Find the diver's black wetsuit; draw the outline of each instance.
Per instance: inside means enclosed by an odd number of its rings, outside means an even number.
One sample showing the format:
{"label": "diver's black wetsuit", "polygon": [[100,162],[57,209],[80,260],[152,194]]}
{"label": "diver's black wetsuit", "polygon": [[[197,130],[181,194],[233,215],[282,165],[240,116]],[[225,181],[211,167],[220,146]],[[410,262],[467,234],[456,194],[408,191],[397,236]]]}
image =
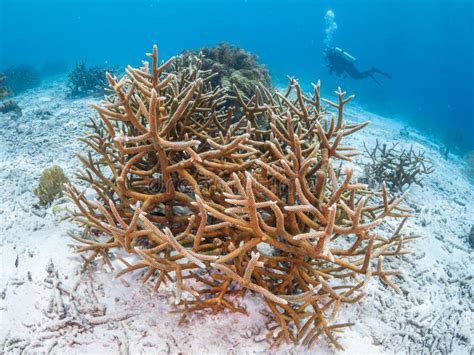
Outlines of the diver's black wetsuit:
{"label": "diver's black wetsuit", "polygon": [[390,75],[376,68],[372,68],[368,70],[364,71],[360,71],[357,69],[352,61],[344,57],[342,53],[334,48],[328,48],[325,53],[325,55],[330,75],[334,72],[339,76],[346,74],[356,80],[363,79],[369,77],[373,79],[377,84],[381,84],[377,80],[374,75],[375,73],[383,75],[390,79],[392,79]]}

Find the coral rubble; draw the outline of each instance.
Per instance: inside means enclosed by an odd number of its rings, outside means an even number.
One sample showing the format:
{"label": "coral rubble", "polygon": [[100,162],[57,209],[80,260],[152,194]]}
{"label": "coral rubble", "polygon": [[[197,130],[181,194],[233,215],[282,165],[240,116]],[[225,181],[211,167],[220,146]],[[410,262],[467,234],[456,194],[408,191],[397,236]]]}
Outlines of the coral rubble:
{"label": "coral rubble", "polygon": [[69,97],[77,97],[91,95],[100,95],[105,93],[105,89],[108,85],[106,78],[107,68],[98,66],[92,67],[87,67],[85,62],[79,62],[71,72],[68,79]]}
{"label": "coral rubble", "polygon": [[[77,241],[76,251],[83,254],[87,266],[100,262],[113,268],[120,267],[116,277],[129,273],[138,273],[144,282],[153,282],[155,292],[164,283],[173,282],[176,286],[175,303],[185,316],[191,312],[204,310],[246,312],[233,302],[233,295],[252,291],[262,296],[276,321],[267,337],[277,346],[285,341],[313,345],[322,334],[337,347],[341,347],[335,334],[351,323],[334,323],[344,304],[352,304],[364,298],[363,286],[372,278],[400,292],[390,278],[400,272],[386,269],[385,259],[408,253],[403,244],[413,238],[401,234],[402,223],[410,215],[401,205],[403,197],[390,197],[385,187],[379,195],[353,179],[353,170],[348,167],[339,168],[337,162],[348,161],[357,154],[354,148],[342,145],[343,138],[364,128],[367,123],[347,124],[344,119],[344,106],[353,98],[338,88],[337,103],[320,98],[320,84],[315,85],[312,96],[305,96],[296,80],[291,79],[286,92],[273,94],[257,86],[248,100],[238,90],[234,93],[243,115],[235,117],[235,109],[226,105],[228,88],[212,86],[213,74],[203,69],[199,57],[172,58],[159,65],[156,45],[141,68],[128,67],[122,79],[107,75],[112,92],[100,105],[94,105],[101,120],[90,123],[92,132],[81,140],[89,147],[89,154],[79,156],[85,169],[77,176],[97,194],[93,201],[75,187],[67,193],[78,208],[69,216],[82,226],[82,233],[71,235]],[[390,236],[381,234],[375,229],[388,217],[402,221]]]}
{"label": "coral rubble", "polygon": [[40,179],[39,185],[34,191],[35,196],[39,198],[39,204],[43,206],[48,205],[56,199],[62,196],[67,187],[69,183],[69,179],[65,175],[61,167],[55,165],[50,168],[45,169],[42,173]]}
{"label": "coral rubble", "polygon": [[256,56],[238,47],[222,43],[215,47],[204,47],[196,51],[188,51],[184,52],[184,60],[188,56],[197,56],[201,55],[200,61],[201,71],[210,70],[214,75],[209,81],[214,88],[218,86],[231,89],[235,85],[241,92],[245,96],[249,98],[255,93],[255,86],[262,86],[271,91],[272,86],[270,76],[267,68],[263,65],[258,63]]}
{"label": "coral rubble", "polygon": [[372,151],[364,144],[366,155],[371,159],[371,163],[365,166],[365,173],[367,181],[372,184],[377,183],[385,183],[391,190],[400,191],[405,187],[409,186],[414,183],[423,187],[423,176],[431,174],[434,170],[430,163],[429,159],[425,157],[424,152],[415,152],[412,147],[408,150],[401,150],[397,149],[397,143],[393,143],[389,148],[386,143],[380,144],[378,140]]}

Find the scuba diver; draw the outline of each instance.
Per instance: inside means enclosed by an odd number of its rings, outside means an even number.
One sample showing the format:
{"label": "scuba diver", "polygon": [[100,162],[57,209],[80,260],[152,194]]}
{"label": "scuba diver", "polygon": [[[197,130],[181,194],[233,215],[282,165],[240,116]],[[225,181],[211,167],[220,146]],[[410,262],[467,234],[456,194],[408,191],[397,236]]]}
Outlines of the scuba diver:
{"label": "scuba diver", "polygon": [[376,83],[380,85],[376,78],[374,74],[379,74],[391,79],[391,75],[380,70],[376,68],[372,68],[365,71],[359,71],[356,67],[354,63],[357,59],[346,52],[339,48],[335,47],[333,48],[327,48],[325,51],[325,58],[327,62],[327,66],[330,74],[334,73],[339,76],[344,75],[344,77],[349,76],[356,80],[363,79],[369,77],[373,79]]}

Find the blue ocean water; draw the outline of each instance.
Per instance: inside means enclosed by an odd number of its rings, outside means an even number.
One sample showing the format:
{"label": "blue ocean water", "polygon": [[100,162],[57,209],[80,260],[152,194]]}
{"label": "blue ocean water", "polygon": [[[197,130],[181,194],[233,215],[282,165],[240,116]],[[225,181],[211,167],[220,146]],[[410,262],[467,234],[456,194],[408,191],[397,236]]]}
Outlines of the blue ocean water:
{"label": "blue ocean water", "polygon": [[[257,54],[270,70],[275,83],[283,84],[287,75],[296,76],[306,87],[320,78],[327,90],[341,86],[358,97],[358,102],[372,111],[409,122],[427,134],[437,136],[454,150],[462,152],[474,149],[474,114],[472,105],[474,80],[473,37],[473,0],[467,0],[270,0],[209,0],[205,1],[177,0],[0,0],[0,69],[15,64],[30,64],[38,66],[51,61],[65,61],[71,65],[85,58],[90,64],[137,65],[154,42],[158,44],[164,58],[188,49],[225,42],[237,45]],[[332,10],[337,28],[333,31],[331,45],[341,47],[357,58],[356,64],[361,70],[374,66],[391,74],[392,80],[381,78],[381,86],[370,80],[357,81],[328,75],[324,62],[323,53],[327,37],[325,16],[328,10]]]}

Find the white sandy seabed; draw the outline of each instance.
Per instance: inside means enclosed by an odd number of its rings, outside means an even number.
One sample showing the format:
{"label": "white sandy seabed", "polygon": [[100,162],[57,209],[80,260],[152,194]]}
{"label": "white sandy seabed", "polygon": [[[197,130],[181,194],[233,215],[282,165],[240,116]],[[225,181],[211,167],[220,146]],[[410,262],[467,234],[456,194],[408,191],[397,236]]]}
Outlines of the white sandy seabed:
{"label": "white sandy seabed", "polygon": [[360,122],[370,120],[371,124],[352,138],[359,147],[363,141],[371,148],[377,139],[388,142],[399,141],[401,146],[424,150],[433,162],[436,171],[426,179],[424,187],[412,186],[408,200],[416,215],[406,224],[404,232],[422,236],[412,243],[413,254],[393,259],[387,266],[402,270],[404,276],[394,280],[404,293],[399,296],[375,280],[369,282],[366,296],[359,304],[341,309],[338,321],[356,323],[337,336],[345,351],[337,351],[321,339],[315,348],[309,350],[299,346],[285,345],[278,349],[270,349],[265,337],[269,325],[273,322],[260,297],[249,293],[240,302],[247,307],[248,315],[227,313],[194,315],[179,326],[180,314],[171,313],[174,299],[172,285],[152,296],[149,285],[143,285],[130,275],[114,280],[114,273],[104,269],[92,274],[80,274],[82,260],[69,248],[73,241],[66,235],[74,226],[68,222],[61,222],[62,209],[70,203],[64,197],[48,208],[35,207],[37,201],[32,192],[43,169],[55,164],[60,165],[71,179],[80,165],[73,154],[83,148],[77,138],[85,133],[84,123],[94,114],[87,104],[91,99],[70,100],[65,98],[66,90],[64,81],[53,80],[18,97],[23,116],[15,119],[0,113],[0,352],[7,354],[55,353],[146,354],[178,353],[255,354],[279,353],[283,354],[328,353],[365,354],[474,354],[474,251],[466,240],[474,220],[474,187],[467,178],[462,160],[452,155],[445,161],[438,145],[411,129],[407,137],[400,137],[401,123],[369,113],[356,106],[348,111],[347,120]]}

